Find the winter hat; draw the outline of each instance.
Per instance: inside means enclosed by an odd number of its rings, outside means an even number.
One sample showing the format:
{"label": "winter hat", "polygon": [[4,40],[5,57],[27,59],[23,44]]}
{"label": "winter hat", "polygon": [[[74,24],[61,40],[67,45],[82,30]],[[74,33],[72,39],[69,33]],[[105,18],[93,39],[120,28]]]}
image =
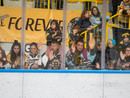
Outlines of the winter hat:
{"label": "winter hat", "polygon": [[123,36],[121,37],[125,38],[129,38],[130,34],[129,33],[125,33],[121,35]]}
{"label": "winter hat", "polygon": [[114,47],[116,45],[116,41],[114,39],[110,39],[107,41],[112,41]]}

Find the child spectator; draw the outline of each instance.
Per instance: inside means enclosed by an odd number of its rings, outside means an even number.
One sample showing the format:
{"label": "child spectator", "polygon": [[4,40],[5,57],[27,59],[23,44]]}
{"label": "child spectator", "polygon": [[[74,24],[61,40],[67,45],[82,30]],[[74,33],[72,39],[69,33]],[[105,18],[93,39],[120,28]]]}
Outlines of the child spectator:
{"label": "child spectator", "polygon": [[71,48],[71,46],[74,42],[75,44],[75,41],[81,37],[80,32],[80,26],[76,25],[72,28],[72,31],[69,35],[70,38],[69,43],[69,48]]}
{"label": "child spectator", "polygon": [[114,70],[115,69],[115,65],[111,62],[108,62],[107,65],[107,69],[110,70]]}
{"label": "child spectator", "polygon": [[48,60],[46,68],[49,69],[60,69],[61,67],[61,57],[62,53],[61,55],[60,53],[61,50],[59,50],[60,48],[60,42],[56,41],[52,41],[51,44],[48,58],[50,60]]}
{"label": "child spectator", "polygon": [[[66,57],[66,67],[69,69],[85,69],[89,66],[90,68],[91,63],[94,59],[95,58],[95,54],[93,55],[87,54],[87,51],[84,47],[84,40],[83,39],[79,39],[74,43],[76,44],[73,44],[71,49],[67,52]],[[91,49],[93,48],[92,46]]]}
{"label": "child spectator", "polygon": [[123,0],[118,8],[118,12],[121,14],[123,14],[119,16],[119,20],[120,26],[120,28],[122,23],[123,27],[124,28],[128,28],[129,19],[130,11],[130,1],[128,0]]}
{"label": "child spectator", "polygon": [[8,63],[7,60],[5,52],[2,48],[1,46],[0,49],[0,69],[5,69],[5,65]]}
{"label": "child spectator", "polygon": [[119,71],[120,69],[125,70],[130,70],[130,46],[129,46],[125,48],[125,54],[124,54],[122,58],[121,56],[118,60],[116,69],[117,68]]}
{"label": "child spectator", "polygon": [[57,21],[58,20],[52,20],[50,24],[50,28],[46,31],[46,34],[47,38],[46,36],[47,42],[47,46],[50,46],[51,45],[51,41],[54,40],[61,42],[61,39],[62,35],[61,31],[59,27],[59,25]]}
{"label": "child spectator", "polygon": [[108,40],[108,44],[107,42],[108,45],[106,49],[106,62],[107,64],[111,62],[112,63],[115,65],[117,61],[117,53],[118,55],[117,51],[116,46],[115,48],[116,42],[114,39],[112,39]]}
{"label": "child spectator", "polygon": [[50,46],[53,39],[54,42],[54,40],[60,42],[62,41],[62,34],[57,21],[56,20],[52,20],[50,26],[50,27],[46,32],[47,46],[47,53],[46,53],[48,57],[48,55],[50,50]]}
{"label": "child spectator", "polygon": [[34,42],[30,44],[30,54],[27,55],[26,61],[28,65],[28,69],[42,69],[47,66],[46,65],[46,64],[48,60],[48,58],[45,54],[44,52],[44,54],[40,54],[39,52],[37,43]]}
{"label": "child spectator", "polygon": [[21,66],[21,61],[20,63],[21,59],[20,57],[17,57],[13,65],[12,64],[13,67],[11,68],[16,69],[20,69],[21,68],[20,64]]}
{"label": "child spectator", "polygon": [[88,30],[92,30],[93,28],[93,27],[90,21],[90,15],[88,10],[84,10],[82,13],[80,18],[78,22],[77,21],[77,25],[81,26],[80,27],[80,32],[82,32]]}
{"label": "child spectator", "polygon": [[9,54],[7,55],[7,59],[11,65],[11,68],[13,68],[13,65],[15,61],[18,57],[20,57],[21,54],[20,53],[21,46],[20,43],[19,44],[17,40],[15,40],[11,48],[11,50]]}

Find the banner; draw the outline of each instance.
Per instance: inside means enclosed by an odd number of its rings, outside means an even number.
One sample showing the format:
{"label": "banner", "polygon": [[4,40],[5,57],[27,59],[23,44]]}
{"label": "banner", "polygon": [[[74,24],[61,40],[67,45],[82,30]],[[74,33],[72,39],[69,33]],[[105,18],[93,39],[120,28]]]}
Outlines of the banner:
{"label": "banner", "polygon": [[[42,42],[44,44],[46,44],[46,39],[45,34],[47,29],[49,28],[51,20],[54,19],[58,20],[58,22],[60,26],[61,30],[63,27],[63,10],[53,10],[34,8],[27,8],[26,11],[26,23],[25,30],[26,28],[25,41],[26,43],[37,42],[37,43]],[[21,8],[17,7],[0,7],[0,42],[13,42],[15,40],[21,41],[21,12]],[[82,12],[68,11],[67,14],[67,25],[69,29],[71,29],[76,20],[75,19],[75,18],[80,17],[81,13]],[[68,32],[66,37],[67,39],[68,37]],[[72,21],[73,20],[75,21]]]}

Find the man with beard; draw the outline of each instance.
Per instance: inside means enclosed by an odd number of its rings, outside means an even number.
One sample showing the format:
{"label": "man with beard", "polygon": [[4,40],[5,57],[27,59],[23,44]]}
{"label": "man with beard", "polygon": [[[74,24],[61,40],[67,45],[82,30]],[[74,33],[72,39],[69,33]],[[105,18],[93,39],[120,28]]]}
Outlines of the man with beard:
{"label": "man with beard", "polygon": [[[93,54],[93,56],[90,52],[90,54],[86,52],[88,51],[84,48],[84,40],[81,38],[79,38],[75,43],[74,45],[73,43],[71,49],[67,52],[66,59],[66,67],[69,69],[92,69],[91,63],[94,59],[96,55],[97,54]],[[90,45],[90,49],[93,49],[93,45],[94,46],[92,42],[91,44],[88,45]]]}
{"label": "man with beard", "polygon": [[60,46],[60,42],[56,41],[52,41],[51,43],[50,50],[48,57],[48,59],[49,59],[47,63],[47,67],[45,68],[50,69],[60,69],[61,65],[61,57],[60,48],[61,50]]}

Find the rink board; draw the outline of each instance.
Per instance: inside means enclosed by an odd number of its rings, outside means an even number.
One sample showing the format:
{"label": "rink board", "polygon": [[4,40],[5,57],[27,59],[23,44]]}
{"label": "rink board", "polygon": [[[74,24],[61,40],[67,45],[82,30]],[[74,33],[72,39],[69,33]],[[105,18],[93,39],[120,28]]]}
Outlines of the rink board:
{"label": "rink board", "polygon": [[79,70],[81,71],[73,70],[0,70],[0,97],[3,98],[130,98],[130,71],[93,71]]}

